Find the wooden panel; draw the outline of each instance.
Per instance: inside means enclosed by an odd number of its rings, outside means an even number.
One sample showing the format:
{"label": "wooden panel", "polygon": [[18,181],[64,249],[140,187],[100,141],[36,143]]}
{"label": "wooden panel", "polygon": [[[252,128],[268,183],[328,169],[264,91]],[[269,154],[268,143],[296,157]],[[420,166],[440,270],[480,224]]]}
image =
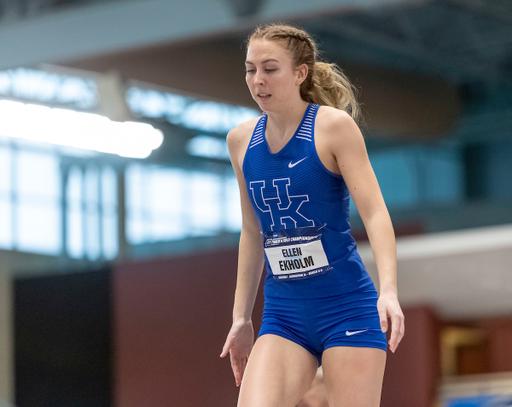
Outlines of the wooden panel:
{"label": "wooden panel", "polygon": [[[115,337],[116,372],[115,407],[132,407],[149,406],[156,407],[179,406],[195,407],[235,405],[238,396],[228,358],[222,360],[219,356],[231,323],[236,278],[237,250],[227,251],[133,263],[127,263],[117,266],[114,271]],[[259,329],[263,305],[261,291],[255,306],[254,322],[256,333]]]}
{"label": "wooden panel", "polygon": [[436,397],[438,381],[440,377],[439,332],[440,327],[437,317],[433,311],[425,307],[404,308],[406,331],[404,338],[394,354],[389,350],[383,388],[382,407],[412,406],[417,407],[431,407]]}
{"label": "wooden panel", "polygon": [[468,375],[488,373],[489,371],[488,350],[485,344],[480,345],[462,346],[457,349],[457,369],[458,375]]}
{"label": "wooden panel", "polygon": [[498,318],[490,319],[482,323],[482,325],[487,333],[489,350],[489,367],[491,372],[503,372],[512,371],[512,317],[504,317],[502,318]]}

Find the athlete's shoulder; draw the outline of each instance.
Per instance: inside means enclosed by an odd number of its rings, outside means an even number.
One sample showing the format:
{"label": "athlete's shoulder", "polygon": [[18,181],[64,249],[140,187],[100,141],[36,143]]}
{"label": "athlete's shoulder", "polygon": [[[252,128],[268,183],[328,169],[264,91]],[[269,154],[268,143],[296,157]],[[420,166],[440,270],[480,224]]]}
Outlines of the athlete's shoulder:
{"label": "athlete's shoulder", "polygon": [[227,137],[227,142],[230,147],[234,147],[239,144],[244,144],[244,142],[249,142],[255,127],[257,124],[261,116],[247,121],[242,123],[228,132]]}
{"label": "athlete's shoulder", "polygon": [[323,106],[318,110],[315,128],[315,136],[326,137],[331,142],[339,143],[342,142],[359,142],[363,140],[363,137],[358,125],[352,117],[346,111],[327,106]]}
{"label": "athlete's shoulder", "polygon": [[232,164],[236,171],[237,167],[242,168],[244,157],[251,139],[252,134],[260,118],[261,117],[257,117],[241,124],[229,131],[227,138],[227,142]]}
{"label": "athlete's shoulder", "polygon": [[357,125],[352,117],[346,111],[338,109],[333,107],[327,106],[322,106],[318,109],[317,118],[317,124],[328,127],[349,126],[354,124]]}

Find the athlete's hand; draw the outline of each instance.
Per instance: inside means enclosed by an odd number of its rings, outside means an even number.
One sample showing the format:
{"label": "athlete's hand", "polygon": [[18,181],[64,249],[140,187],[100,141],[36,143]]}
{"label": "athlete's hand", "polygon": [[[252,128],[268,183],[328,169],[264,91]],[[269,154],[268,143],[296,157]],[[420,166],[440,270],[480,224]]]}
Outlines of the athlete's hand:
{"label": "athlete's hand", "polygon": [[380,320],[381,328],[383,332],[387,332],[388,328],[388,318],[391,319],[391,335],[389,343],[390,350],[394,353],[405,333],[404,315],[399,304],[396,292],[386,291],[380,293],[380,295],[377,304]]}
{"label": "athlete's hand", "polygon": [[220,357],[225,357],[229,351],[232,370],[235,378],[236,386],[240,386],[247,362],[254,343],[254,331],[252,321],[246,322],[234,322],[228,335],[221,354]]}

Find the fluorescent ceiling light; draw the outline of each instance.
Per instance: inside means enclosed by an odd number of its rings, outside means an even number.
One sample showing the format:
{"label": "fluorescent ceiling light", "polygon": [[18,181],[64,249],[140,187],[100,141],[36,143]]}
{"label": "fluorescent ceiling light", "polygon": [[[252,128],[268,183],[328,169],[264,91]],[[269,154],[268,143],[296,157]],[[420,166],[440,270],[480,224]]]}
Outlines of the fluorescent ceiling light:
{"label": "fluorescent ceiling light", "polygon": [[163,133],[149,124],[132,122],[114,122],[106,117],[95,114],[78,112],[70,110],[54,108],[5,100],[0,100],[0,135],[15,138],[21,138],[29,140],[90,150],[106,153],[116,154],[124,157],[145,158],[149,156],[153,150],[159,147],[163,141]]}

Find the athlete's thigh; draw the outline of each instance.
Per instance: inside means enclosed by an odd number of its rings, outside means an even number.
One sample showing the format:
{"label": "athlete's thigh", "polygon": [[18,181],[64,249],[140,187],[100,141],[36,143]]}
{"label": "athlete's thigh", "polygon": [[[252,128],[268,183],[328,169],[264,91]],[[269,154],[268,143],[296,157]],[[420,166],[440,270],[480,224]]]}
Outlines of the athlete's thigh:
{"label": "athlete's thigh", "polygon": [[318,359],[301,346],[289,340],[273,334],[265,334],[258,338],[252,350],[244,373],[239,396],[238,407],[294,407],[309,388],[315,376],[318,365]]}
{"label": "athlete's thigh", "polygon": [[386,352],[381,349],[365,347],[353,347],[338,346],[326,349],[322,357],[324,379],[330,407],[380,407],[382,384],[386,360]]}

